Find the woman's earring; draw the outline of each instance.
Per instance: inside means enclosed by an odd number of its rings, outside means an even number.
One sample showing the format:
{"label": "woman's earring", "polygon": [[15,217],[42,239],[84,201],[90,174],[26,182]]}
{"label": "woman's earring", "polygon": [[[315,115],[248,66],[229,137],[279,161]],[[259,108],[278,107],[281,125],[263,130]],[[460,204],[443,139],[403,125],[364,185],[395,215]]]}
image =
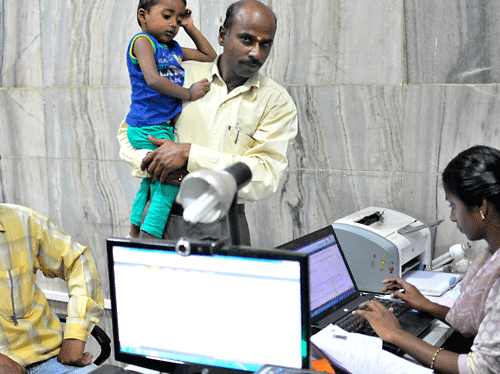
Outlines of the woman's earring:
{"label": "woman's earring", "polygon": [[485,217],[482,211],[480,211],[480,215],[481,215],[483,221],[485,218]]}

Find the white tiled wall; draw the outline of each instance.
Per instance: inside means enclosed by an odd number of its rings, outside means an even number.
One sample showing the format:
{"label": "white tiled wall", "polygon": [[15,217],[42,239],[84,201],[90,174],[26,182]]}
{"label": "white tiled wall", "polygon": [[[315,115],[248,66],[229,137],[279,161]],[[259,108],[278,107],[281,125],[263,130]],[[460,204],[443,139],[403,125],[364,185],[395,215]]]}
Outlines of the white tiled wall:
{"label": "white tiled wall", "polygon": [[[500,3],[475,0],[346,0],[312,1],[268,0],[278,17],[278,29],[273,51],[263,71],[286,87],[296,102],[299,112],[299,133],[289,153],[290,166],[279,192],[270,199],[247,205],[253,246],[269,248],[321,227],[366,206],[382,206],[402,211],[425,222],[446,218],[436,231],[435,252],[439,255],[452,244],[466,240],[447,218],[449,213],[440,184],[439,175],[448,161],[461,150],[480,143],[500,148],[500,43]],[[128,233],[130,207],[139,184],[118,156],[117,129],[128,110],[130,90],[125,61],[125,50],[131,36],[139,30],[135,18],[137,1],[97,0],[0,0],[0,201],[29,206],[48,216],[58,225],[91,248],[98,262],[106,297],[109,297],[104,238]],[[217,33],[230,0],[187,0],[197,23],[218,52]],[[61,290],[62,284],[51,285],[43,280],[44,287]],[[189,41],[182,35],[177,39],[185,46]],[[111,332],[107,318],[104,327]]]}

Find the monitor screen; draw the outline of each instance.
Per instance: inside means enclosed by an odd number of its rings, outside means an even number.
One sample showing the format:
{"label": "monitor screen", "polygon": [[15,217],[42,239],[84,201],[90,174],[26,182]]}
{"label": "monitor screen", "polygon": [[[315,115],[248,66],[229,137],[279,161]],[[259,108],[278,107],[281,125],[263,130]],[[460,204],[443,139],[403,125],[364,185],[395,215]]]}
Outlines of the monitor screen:
{"label": "monitor screen", "polygon": [[305,245],[297,251],[310,254],[310,286],[311,308],[311,316],[314,317],[331,306],[336,304],[356,292],[356,288],[353,280],[333,234],[330,234],[325,237]]}
{"label": "monitor screen", "polygon": [[278,248],[307,254],[309,255],[311,314],[311,323],[315,323],[326,315],[331,314],[333,310],[337,310],[341,308],[359,295],[359,291],[353,277],[332,226],[330,225],[295,239],[279,246]]}
{"label": "monitor screen", "polygon": [[219,251],[213,255],[197,254],[182,256],[175,251],[175,243],[164,241],[153,242],[119,239],[108,239],[108,251],[115,357],[119,361],[171,373],[200,372],[202,368],[219,373],[230,372],[253,372],[266,364],[307,369],[309,362],[309,315],[308,256],[303,254],[283,251],[236,248]]}

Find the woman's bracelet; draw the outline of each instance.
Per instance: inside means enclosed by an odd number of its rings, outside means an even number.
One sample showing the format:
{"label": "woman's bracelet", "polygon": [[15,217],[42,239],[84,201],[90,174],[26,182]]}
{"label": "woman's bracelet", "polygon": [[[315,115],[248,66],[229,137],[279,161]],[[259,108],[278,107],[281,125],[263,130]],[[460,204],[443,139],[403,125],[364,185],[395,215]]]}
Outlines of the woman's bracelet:
{"label": "woman's bracelet", "polygon": [[436,358],[438,354],[441,350],[443,350],[442,346],[441,348],[438,348],[434,354],[431,361],[430,368],[433,369],[434,369],[434,366]]}
{"label": "woman's bracelet", "polygon": [[189,87],[188,91],[190,95],[188,101],[191,101],[192,97],[191,89]]}

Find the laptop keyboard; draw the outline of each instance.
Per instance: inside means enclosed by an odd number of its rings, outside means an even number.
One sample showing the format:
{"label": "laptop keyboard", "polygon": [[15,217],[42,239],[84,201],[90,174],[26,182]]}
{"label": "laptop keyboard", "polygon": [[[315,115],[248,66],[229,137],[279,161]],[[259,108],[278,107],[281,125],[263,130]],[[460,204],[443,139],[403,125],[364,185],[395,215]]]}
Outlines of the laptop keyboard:
{"label": "laptop keyboard", "polygon": [[[357,333],[361,333],[366,335],[375,336],[377,335],[368,322],[366,322],[361,316],[350,314],[348,314],[334,324],[349,332]],[[403,313],[410,309],[410,307],[408,304],[388,299],[381,299],[377,298],[376,300],[382,303],[385,307],[389,308],[393,308],[393,312],[396,317],[400,317]]]}

